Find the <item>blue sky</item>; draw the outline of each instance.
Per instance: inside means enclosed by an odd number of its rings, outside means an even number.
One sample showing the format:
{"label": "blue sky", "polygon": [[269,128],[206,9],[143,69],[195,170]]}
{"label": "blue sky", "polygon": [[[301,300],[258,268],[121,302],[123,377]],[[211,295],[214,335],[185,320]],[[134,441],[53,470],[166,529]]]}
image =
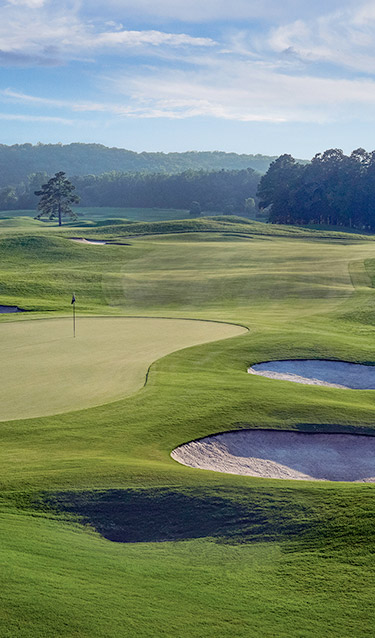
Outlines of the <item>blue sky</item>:
{"label": "blue sky", "polygon": [[302,0],[132,0],[0,0],[0,119],[2,143],[94,142],[141,151],[219,150],[277,155],[286,152],[298,157],[308,158],[327,148],[338,147],[347,152],[360,146],[373,151],[375,144],[375,2]]}

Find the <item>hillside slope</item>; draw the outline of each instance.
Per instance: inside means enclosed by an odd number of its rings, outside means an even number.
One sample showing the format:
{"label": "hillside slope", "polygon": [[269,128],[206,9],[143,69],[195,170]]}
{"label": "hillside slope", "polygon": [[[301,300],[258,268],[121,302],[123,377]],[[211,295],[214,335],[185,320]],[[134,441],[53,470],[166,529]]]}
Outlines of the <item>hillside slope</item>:
{"label": "hillside slope", "polygon": [[45,171],[49,174],[62,170],[71,175],[99,174],[111,171],[136,172],[146,172],[150,173],[161,172],[176,173],[191,169],[195,170],[204,169],[241,169],[250,167],[262,173],[266,172],[271,162],[275,157],[260,155],[228,153],[218,151],[210,152],[197,152],[193,151],[181,153],[144,152],[140,153],[120,148],[111,148],[98,144],[73,143],[68,145],[54,144],[17,144],[12,146],[0,145],[0,186],[18,183],[32,173]]}

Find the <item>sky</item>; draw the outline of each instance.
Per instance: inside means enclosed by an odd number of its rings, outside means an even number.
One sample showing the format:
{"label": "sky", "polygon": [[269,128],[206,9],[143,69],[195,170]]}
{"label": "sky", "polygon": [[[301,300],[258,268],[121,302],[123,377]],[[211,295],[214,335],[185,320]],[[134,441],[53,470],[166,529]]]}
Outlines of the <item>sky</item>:
{"label": "sky", "polygon": [[92,142],[140,151],[218,150],[273,155],[289,153],[295,157],[308,159],[327,148],[342,148],[346,154],[359,147],[375,149],[375,1],[333,0],[230,0],[0,0],[0,144]]}

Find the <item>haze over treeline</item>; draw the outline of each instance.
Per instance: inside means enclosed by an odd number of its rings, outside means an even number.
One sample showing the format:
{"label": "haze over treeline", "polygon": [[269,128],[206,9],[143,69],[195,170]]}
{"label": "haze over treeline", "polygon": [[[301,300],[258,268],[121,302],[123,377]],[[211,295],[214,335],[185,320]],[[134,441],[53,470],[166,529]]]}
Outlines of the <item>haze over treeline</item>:
{"label": "haze over treeline", "polygon": [[139,153],[121,148],[111,148],[98,144],[73,143],[68,145],[56,144],[40,144],[34,145],[26,143],[9,146],[0,144],[0,186],[17,185],[33,173],[44,172],[51,175],[59,171],[64,171],[70,176],[97,175],[113,171],[125,172],[162,173],[178,173],[188,170],[218,170],[222,169],[235,170],[251,168],[262,173],[266,172],[271,162],[276,156],[228,153],[219,151],[208,152],[204,151],[192,151],[179,153],[147,152]]}
{"label": "haze over treeline", "polygon": [[[120,173],[114,171],[100,175],[73,176],[71,180],[80,199],[80,206],[107,207],[121,207],[190,209],[192,202],[198,202],[201,210],[242,214],[254,211],[256,193],[261,174],[250,168],[244,170],[196,171],[190,170],[175,174],[159,173]],[[34,173],[16,187],[8,186],[0,188],[0,210],[37,209],[38,198],[35,194],[50,177],[47,173]]]}

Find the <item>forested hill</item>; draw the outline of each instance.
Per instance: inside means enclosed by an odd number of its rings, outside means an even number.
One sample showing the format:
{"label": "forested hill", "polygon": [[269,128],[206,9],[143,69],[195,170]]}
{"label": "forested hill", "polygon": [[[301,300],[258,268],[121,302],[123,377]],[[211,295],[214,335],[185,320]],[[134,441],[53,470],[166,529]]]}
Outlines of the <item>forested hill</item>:
{"label": "forested hill", "polygon": [[59,171],[64,171],[70,176],[75,175],[80,176],[92,174],[97,175],[111,171],[157,173],[163,172],[170,173],[178,173],[188,170],[218,170],[222,169],[235,170],[251,168],[261,173],[265,173],[274,157],[262,155],[227,153],[219,151],[210,152],[196,151],[177,153],[147,152],[137,153],[129,150],[118,148],[111,148],[98,144],[73,143],[68,145],[56,144],[42,144],[0,145],[0,186],[15,185],[26,179],[29,174],[40,172],[45,172],[50,175]]}

